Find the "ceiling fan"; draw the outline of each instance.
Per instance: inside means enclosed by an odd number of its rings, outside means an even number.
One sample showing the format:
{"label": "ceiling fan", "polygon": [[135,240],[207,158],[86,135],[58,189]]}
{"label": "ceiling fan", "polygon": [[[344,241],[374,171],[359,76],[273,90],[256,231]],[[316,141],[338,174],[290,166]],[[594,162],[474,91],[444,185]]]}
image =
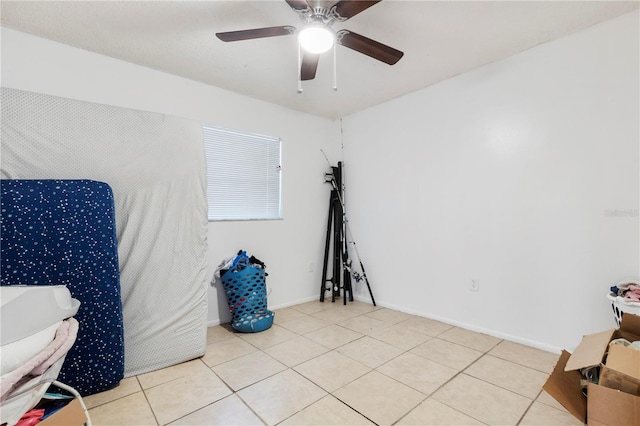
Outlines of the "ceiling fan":
{"label": "ceiling fan", "polygon": [[304,26],[299,30],[293,26],[280,26],[216,33],[217,38],[225,42],[298,34],[301,53],[299,80],[311,80],[315,78],[320,54],[339,44],[390,65],[397,63],[402,57],[404,53],[391,47],[361,35],[345,29],[335,31],[331,28],[333,23],[345,21],[374,5],[382,0],[341,0],[330,7],[326,7],[318,5],[312,7],[313,0],[285,0],[288,5],[299,14]]}

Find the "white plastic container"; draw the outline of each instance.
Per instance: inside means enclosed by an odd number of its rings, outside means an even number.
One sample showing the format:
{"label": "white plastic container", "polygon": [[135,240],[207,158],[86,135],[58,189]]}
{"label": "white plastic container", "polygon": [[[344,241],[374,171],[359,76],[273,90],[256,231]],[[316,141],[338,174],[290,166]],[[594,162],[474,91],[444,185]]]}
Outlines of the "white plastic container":
{"label": "white plastic container", "polygon": [[[62,321],[75,315],[81,303],[72,297],[66,286],[36,286],[20,285],[18,286],[0,286],[0,373],[1,386],[13,386],[11,374],[46,348],[54,339],[57,330]],[[24,413],[36,405],[52,382],[56,380],[65,358],[65,354],[42,374],[34,377],[26,375],[29,380],[24,382],[19,381],[6,397],[0,404],[0,423],[16,424]],[[7,385],[5,380],[10,380]]]}
{"label": "white plastic container", "polygon": [[615,316],[616,326],[619,328],[623,314],[631,314],[640,316],[640,303],[636,302],[628,302],[622,297],[610,293],[606,296],[611,302],[613,311]]}
{"label": "white plastic container", "polygon": [[65,285],[53,286],[17,285],[19,286],[0,286],[0,342],[2,346],[19,340],[43,330],[55,323],[75,315],[79,309],[80,303],[77,299],[73,299]]}

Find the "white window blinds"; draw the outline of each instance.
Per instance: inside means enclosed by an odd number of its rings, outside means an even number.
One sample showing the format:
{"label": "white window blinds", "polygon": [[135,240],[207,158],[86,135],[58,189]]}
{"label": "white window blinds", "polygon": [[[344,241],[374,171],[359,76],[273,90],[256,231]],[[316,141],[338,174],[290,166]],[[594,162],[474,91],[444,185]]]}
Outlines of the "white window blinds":
{"label": "white window blinds", "polygon": [[207,161],[207,177],[208,217],[210,221],[235,220],[281,219],[281,142],[278,138],[247,133],[235,130],[218,128],[203,123],[204,142]]}

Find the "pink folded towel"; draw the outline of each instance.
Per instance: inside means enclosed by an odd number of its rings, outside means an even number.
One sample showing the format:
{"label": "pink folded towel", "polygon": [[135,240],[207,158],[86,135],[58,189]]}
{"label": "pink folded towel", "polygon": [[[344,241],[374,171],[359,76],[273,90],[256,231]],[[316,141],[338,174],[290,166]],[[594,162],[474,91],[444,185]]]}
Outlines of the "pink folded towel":
{"label": "pink folded towel", "polygon": [[66,354],[75,342],[77,336],[78,326],[78,322],[73,317],[63,321],[56,331],[55,339],[42,351],[19,367],[0,378],[0,401],[5,400],[18,385],[28,379],[41,375],[52,365]]}

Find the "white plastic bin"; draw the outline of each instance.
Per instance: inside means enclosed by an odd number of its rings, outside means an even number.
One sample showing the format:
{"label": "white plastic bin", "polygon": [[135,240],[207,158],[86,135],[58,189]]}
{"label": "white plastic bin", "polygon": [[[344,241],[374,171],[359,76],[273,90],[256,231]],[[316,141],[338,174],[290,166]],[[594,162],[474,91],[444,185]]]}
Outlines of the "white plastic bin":
{"label": "white plastic bin", "polygon": [[626,313],[640,316],[640,303],[636,302],[626,302],[623,297],[617,296],[611,293],[606,296],[611,302],[612,307],[614,314],[616,325],[619,328],[622,319],[622,315]]}

